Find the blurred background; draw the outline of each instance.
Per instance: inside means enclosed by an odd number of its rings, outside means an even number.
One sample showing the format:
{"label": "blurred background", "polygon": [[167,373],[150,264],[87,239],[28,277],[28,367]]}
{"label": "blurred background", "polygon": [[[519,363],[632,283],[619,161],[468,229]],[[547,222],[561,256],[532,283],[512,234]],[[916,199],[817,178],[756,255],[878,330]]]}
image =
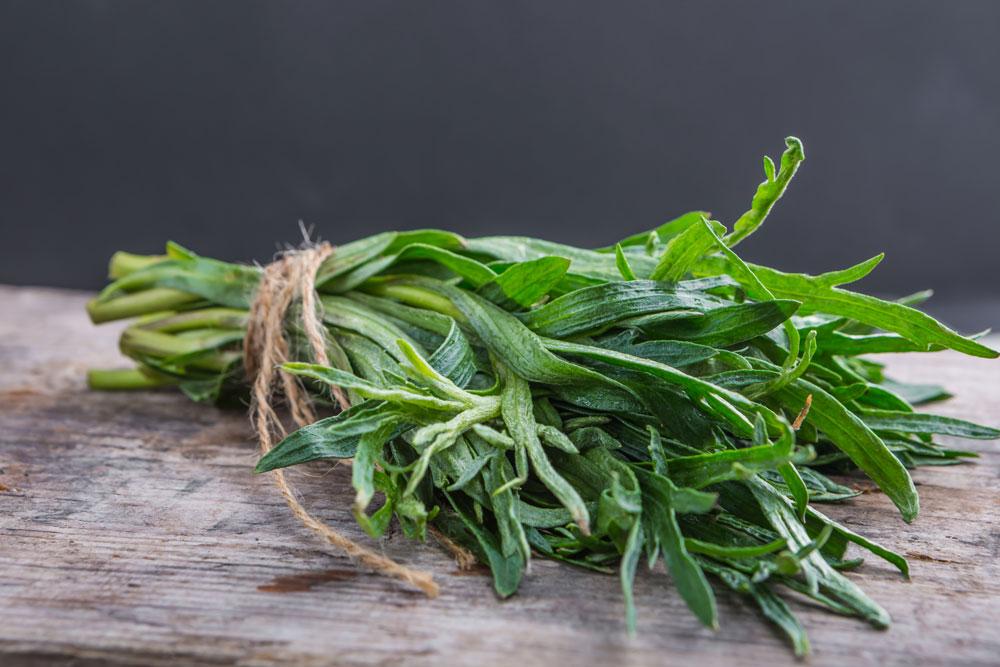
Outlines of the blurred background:
{"label": "blurred background", "polygon": [[927,308],[966,332],[1000,324],[997,258],[1000,190],[1000,3],[993,1],[767,2],[394,2],[100,1],[50,2],[2,0],[0,9],[0,282],[95,289],[102,284],[106,259],[116,249],[159,253],[166,238],[223,259],[267,261],[280,243],[300,241],[299,220],[335,244],[391,228],[445,227],[467,235],[527,234],[585,246],[600,246],[698,207],[729,224],[745,210],[762,175],[761,156],[779,156],[788,133],[803,138],[807,161],[763,229],[740,248],[745,258],[789,270],[816,272],[847,266],[884,250],[889,257],[860,287],[872,293],[897,296],[931,286],[938,294]]}

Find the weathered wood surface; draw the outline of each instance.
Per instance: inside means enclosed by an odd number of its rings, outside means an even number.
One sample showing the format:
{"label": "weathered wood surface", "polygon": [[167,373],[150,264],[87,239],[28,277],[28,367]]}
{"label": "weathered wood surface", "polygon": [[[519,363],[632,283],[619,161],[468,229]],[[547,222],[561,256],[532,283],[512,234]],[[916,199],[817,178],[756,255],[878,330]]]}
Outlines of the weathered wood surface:
{"label": "weathered wood surface", "polygon": [[[117,365],[116,327],[91,328],[83,314],[84,295],[68,291],[0,288],[0,664],[206,664],[521,665],[782,664],[793,661],[783,640],[742,600],[720,589],[722,631],[714,633],[697,625],[662,572],[639,574],[639,637],[625,637],[618,581],[538,559],[516,598],[497,602],[483,572],[461,573],[439,548],[392,535],[379,546],[395,559],[436,572],[443,594],[432,601],[389,580],[359,570],[342,555],[330,552],[292,518],[267,477],[251,475],[254,451],[244,415],[191,404],[177,393],[97,394],[86,390],[82,375],[89,365]],[[885,497],[875,492],[828,510],[835,518],[909,556],[914,579],[906,583],[887,565],[871,558],[852,578],[890,611],[895,623],[887,633],[798,604],[815,650],[809,664],[999,664],[1000,647],[1000,453],[995,443],[964,444],[983,453],[977,464],[917,471],[922,513],[912,526],[903,524]],[[1000,422],[1000,363],[942,354],[893,358],[891,371],[902,380],[944,382],[959,395],[936,410],[989,423]],[[292,476],[311,510],[358,537],[349,513],[349,475],[345,469],[316,468]]]}

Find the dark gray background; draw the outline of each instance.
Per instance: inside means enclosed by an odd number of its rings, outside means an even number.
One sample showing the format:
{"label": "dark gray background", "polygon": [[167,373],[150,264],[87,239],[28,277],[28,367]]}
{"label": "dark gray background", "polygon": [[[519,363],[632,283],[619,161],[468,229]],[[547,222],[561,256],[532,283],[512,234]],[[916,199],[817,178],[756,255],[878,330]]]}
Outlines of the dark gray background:
{"label": "dark gray background", "polygon": [[764,229],[741,249],[747,258],[792,270],[820,271],[844,266],[885,250],[889,257],[863,288],[890,295],[936,286],[939,313],[967,328],[1000,323],[994,264],[1000,233],[996,212],[1000,197],[1000,2],[764,2],[48,2],[0,2],[0,282],[97,288],[108,256],[117,248],[154,252],[169,237],[210,256],[266,260],[280,241],[297,241],[300,218],[335,243],[391,228],[446,227],[464,234],[530,234],[582,245],[602,245],[691,209],[705,207],[726,223],[742,213],[762,176],[761,155],[781,153],[785,134],[804,139],[808,160]]}

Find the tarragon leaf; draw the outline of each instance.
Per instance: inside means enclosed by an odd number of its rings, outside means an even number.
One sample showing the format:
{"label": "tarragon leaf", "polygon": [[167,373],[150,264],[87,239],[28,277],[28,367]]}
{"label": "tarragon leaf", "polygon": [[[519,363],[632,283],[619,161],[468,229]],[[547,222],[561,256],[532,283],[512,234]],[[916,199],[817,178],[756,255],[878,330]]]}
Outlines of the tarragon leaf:
{"label": "tarragon leaf", "polygon": [[680,281],[716,243],[716,236],[725,232],[725,226],[718,222],[702,218],[698,222],[670,240],[660,257],[657,266],[650,275],[650,279],[659,281],[674,282]]}
{"label": "tarragon leaf", "polygon": [[675,288],[660,282],[639,280],[627,282],[612,282],[581,289],[560,297],[536,309],[523,313],[519,317],[526,326],[542,336],[564,337],[583,332],[599,330],[613,323],[644,314],[668,311],[691,311],[702,312],[727,305],[725,301],[704,293]]}
{"label": "tarragon leaf", "polygon": [[350,458],[354,456],[360,439],[366,434],[380,429],[385,425],[393,425],[399,432],[407,417],[391,404],[378,401],[366,401],[334,416],[319,420],[290,434],[259,460],[254,471],[260,473],[321,459],[336,458]]}
{"label": "tarragon leaf", "polygon": [[920,434],[939,434],[972,439],[1000,439],[1000,430],[959,419],[926,413],[904,412],[885,410],[867,410],[860,414],[862,420],[870,428],[877,431],[890,431]]}
{"label": "tarragon leaf", "polygon": [[779,170],[775,174],[775,166],[769,158],[765,157],[764,161],[766,180],[760,184],[753,198],[750,210],[744,213],[734,224],[733,232],[725,237],[725,242],[729,247],[733,247],[758,229],[776,202],[781,197],[804,158],[804,151],[801,141],[793,136],[785,139],[786,148],[781,157]]}
{"label": "tarragon leaf", "polygon": [[558,285],[565,275],[570,265],[570,261],[562,257],[541,257],[537,259],[513,264],[497,276],[479,288],[478,293],[502,308],[510,310],[519,307],[525,308],[534,304]]}
{"label": "tarragon leaf", "polygon": [[688,552],[676,517],[671,494],[673,483],[668,479],[654,473],[636,468],[636,473],[643,495],[643,520],[647,534],[656,538],[667,566],[682,597],[695,615],[703,624],[713,629],[718,627],[718,622],[715,597],[699,564]]}
{"label": "tarragon leaf", "polygon": [[937,345],[978,357],[995,358],[999,353],[978,342],[958,334],[924,313],[904,305],[841,289],[836,286],[855,279],[855,275],[845,275],[841,273],[814,276],[786,273],[758,265],[749,265],[762,283],[778,298],[790,299],[800,302],[805,310],[818,311],[852,319],[874,327],[898,334],[928,350]]}

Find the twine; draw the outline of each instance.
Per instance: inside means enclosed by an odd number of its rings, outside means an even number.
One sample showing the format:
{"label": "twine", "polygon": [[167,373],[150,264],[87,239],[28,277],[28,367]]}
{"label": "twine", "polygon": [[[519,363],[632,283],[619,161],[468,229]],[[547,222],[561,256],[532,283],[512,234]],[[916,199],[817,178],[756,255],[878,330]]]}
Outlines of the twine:
{"label": "twine", "polygon": [[[249,377],[253,378],[251,401],[251,418],[263,455],[272,449],[275,437],[283,437],[286,433],[272,401],[278,383],[289,405],[293,419],[298,426],[303,427],[316,421],[315,413],[305,390],[296,377],[280,368],[289,358],[289,345],[285,333],[285,318],[291,304],[298,298],[301,303],[301,324],[315,361],[324,365],[330,365],[315,295],[315,276],[320,264],[334,251],[331,245],[324,243],[299,250],[287,252],[266,267],[251,306],[247,334],[244,340],[244,363]],[[404,566],[357,543],[310,514],[297,499],[282,470],[275,470],[274,477],[277,487],[294,515],[305,525],[353,559],[379,573],[402,580],[421,590],[429,597],[437,596],[439,589],[431,574]],[[347,409],[350,404],[342,389],[334,387],[332,392],[341,409]]]}

